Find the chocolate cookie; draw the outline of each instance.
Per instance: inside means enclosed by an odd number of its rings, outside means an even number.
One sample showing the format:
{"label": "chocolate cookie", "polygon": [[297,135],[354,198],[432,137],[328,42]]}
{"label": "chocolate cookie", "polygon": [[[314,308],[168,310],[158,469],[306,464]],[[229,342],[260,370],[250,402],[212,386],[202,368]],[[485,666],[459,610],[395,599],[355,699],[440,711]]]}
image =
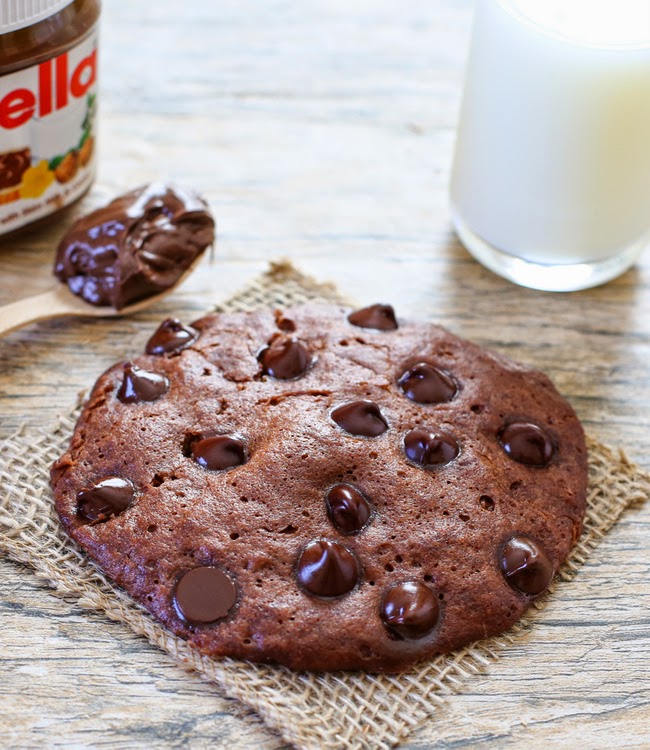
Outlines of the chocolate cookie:
{"label": "chocolate cookie", "polygon": [[52,466],[52,483],[58,512],[67,531],[107,573],[172,631],[206,654],[280,663],[296,669],[392,671],[509,628],[547,587],[580,533],[585,508],[587,457],[583,431],[572,409],[543,374],[490,353],[432,324],[400,320],[389,306],[379,305],[353,312],[333,306],[304,306],[286,310],[210,315],[188,326],[169,319],[152,335],[143,354],[110,369],[97,382],[79,420],[68,452]]}

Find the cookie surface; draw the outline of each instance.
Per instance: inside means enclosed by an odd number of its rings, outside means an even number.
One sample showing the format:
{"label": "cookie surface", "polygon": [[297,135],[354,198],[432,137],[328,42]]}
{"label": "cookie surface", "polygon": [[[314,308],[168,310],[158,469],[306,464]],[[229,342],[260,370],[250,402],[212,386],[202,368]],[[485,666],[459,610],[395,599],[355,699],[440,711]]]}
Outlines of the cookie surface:
{"label": "cookie surface", "polygon": [[57,510],[67,531],[107,574],[170,629],[206,654],[280,663],[298,669],[397,671],[425,658],[508,629],[547,586],[581,532],[587,484],[587,455],[583,432],[575,414],[545,375],[490,353],[430,323],[401,321],[387,305],[354,312],[335,306],[307,305],[285,310],[210,315],[189,326],[167,320],[152,336],[144,354],[112,368],[99,378],[80,417],[68,452],[51,468]]}

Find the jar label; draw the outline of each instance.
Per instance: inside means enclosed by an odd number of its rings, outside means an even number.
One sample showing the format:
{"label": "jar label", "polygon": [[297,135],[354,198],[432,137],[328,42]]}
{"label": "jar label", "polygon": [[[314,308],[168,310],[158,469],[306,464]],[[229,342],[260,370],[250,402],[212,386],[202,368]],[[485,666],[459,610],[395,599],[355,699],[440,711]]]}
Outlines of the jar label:
{"label": "jar label", "polygon": [[83,194],[93,181],[95,169],[95,134],[97,62],[97,27],[83,41],[63,54],[34,66],[0,77],[0,236],[46,216],[71,203]]}

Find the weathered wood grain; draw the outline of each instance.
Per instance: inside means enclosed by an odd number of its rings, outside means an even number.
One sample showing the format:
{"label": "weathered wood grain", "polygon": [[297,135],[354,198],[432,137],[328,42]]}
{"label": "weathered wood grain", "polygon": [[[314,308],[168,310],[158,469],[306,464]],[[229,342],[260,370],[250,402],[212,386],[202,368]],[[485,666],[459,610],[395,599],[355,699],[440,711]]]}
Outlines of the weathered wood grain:
{"label": "weathered wood grain", "polygon": [[[105,4],[102,60],[101,177],[79,212],[145,180],[167,175],[198,188],[208,196],[219,217],[219,249],[175,295],[148,311],[126,320],[53,322],[31,326],[0,340],[0,437],[10,434],[19,423],[46,424],[112,363],[141,348],[154,322],[171,313],[190,319],[233,292],[278,257],[286,256],[316,277],[335,280],[344,292],[362,302],[389,299],[404,313],[435,319],[462,335],[545,370],[571,400],[592,436],[626,449],[644,468],[650,468],[650,257],[615,282],[595,290],[559,296],[517,288],[478,266],[452,238],[447,208],[447,186],[471,7],[470,1],[306,0],[300,3],[225,1],[184,6],[171,0]],[[578,579],[555,597],[545,622],[521,649],[513,649],[408,743],[407,747],[573,747],[650,747],[650,506],[625,517]],[[253,717],[118,625],[52,596],[27,570],[0,560],[0,747],[281,748],[284,744]],[[66,222],[0,248],[0,304],[48,288],[54,247]]]}

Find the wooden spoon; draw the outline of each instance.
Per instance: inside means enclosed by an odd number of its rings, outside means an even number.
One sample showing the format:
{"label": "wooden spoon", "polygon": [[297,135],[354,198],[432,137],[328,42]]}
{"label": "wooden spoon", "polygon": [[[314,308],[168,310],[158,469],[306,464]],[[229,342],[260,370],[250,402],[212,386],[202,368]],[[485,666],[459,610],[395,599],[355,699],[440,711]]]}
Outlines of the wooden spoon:
{"label": "wooden spoon", "polygon": [[30,323],[48,319],[70,316],[97,317],[119,317],[128,315],[154,304],[177,288],[192,271],[204,255],[200,254],[183,273],[174,284],[164,291],[128,305],[118,310],[110,306],[94,306],[73,294],[63,282],[56,288],[0,307],[0,335],[13,331]]}

